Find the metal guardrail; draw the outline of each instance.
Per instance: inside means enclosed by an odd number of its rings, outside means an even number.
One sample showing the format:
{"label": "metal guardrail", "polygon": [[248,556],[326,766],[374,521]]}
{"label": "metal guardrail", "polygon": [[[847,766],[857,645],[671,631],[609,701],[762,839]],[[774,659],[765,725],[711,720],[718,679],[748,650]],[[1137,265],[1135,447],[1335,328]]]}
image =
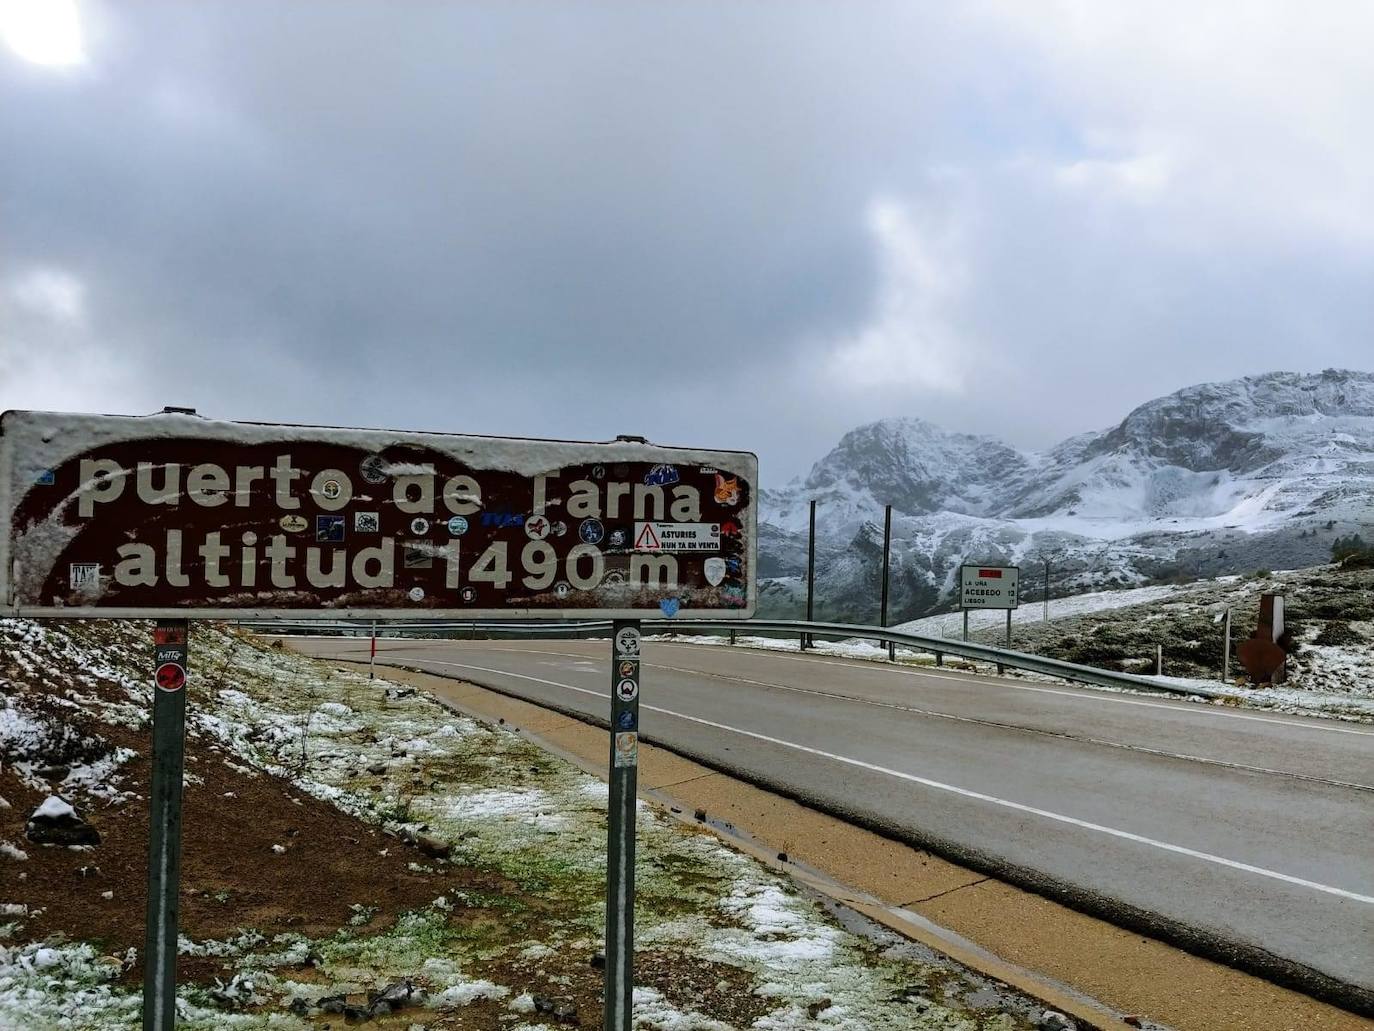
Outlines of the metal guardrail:
{"label": "metal guardrail", "polygon": [[[752,619],[672,620],[664,619],[644,620],[641,626],[650,633],[723,630],[781,632],[806,637],[871,640],[935,655],[939,659],[946,655],[1028,671],[1062,680],[1108,688],[1138,690],[1186,696],[1221,697],[1223,692],[1198,685],[1179,685],[1145,676],[1117,672],[1046,657],[975,643],[923,636],[875,626],[756,618]],[[611,621],[583,621],[550,623],[389,621],[378,626],[389,632],[454,630],[523,636],[560,636],[611,631]],[[371,623],[261,620],[240,623],[247,628],[282,631],[350,631],[367,637],[371,632]]]}

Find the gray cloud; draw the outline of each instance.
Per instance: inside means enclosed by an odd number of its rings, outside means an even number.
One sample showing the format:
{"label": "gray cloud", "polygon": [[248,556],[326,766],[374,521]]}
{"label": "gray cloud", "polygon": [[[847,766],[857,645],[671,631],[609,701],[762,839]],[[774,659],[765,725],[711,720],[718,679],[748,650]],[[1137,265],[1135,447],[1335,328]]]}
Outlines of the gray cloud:
{"label": "gray cloud", "polygon": [[[1187,383],[1282,367],[1369,366],[1369,275],[1374,264],[1374,149],[1359,126],[1372,86],[1351,32],[1314,37],[1311,57],[1284,42],[1313,30],[1267,8],[1229,36],[1191,22],[1187,8],[1048,7],[1032,21],[1014,5],[839,5],[305,4],[84,5],[88,66],[37,68],[0,49],[0,225],[0,404],[121,411],[185,402],[217,416],[598,438],[633,431],[669,442],[756,448],[770,483],[800,471],[849,426],[885,414],[912,414],[1034,446],[1117,419],[1129,406]],[[31,296],[36,274],[80,292],[82,318],[65,318]]]}

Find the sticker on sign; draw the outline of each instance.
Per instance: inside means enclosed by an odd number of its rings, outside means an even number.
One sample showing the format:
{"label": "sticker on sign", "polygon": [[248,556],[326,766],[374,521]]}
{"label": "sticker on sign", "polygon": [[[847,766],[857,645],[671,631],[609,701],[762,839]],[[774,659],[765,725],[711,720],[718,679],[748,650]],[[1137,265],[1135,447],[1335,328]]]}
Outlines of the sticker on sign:
{"label": "sticker on sign", "polygon": [[721,529],[719,523],[636,522],[634,537],[634,549],[638,551],[683,552],[703,552],[718,553],[721,549]]}
{"label": "sticker on sign", "polygon": [[[638,438],[595,443],[214,421],[180,411],[140,417],[6,411],[0,419],[0,612],[6,615],[129,618],[386,618],[401,612],[497,619],[555,616],[622,619],[657,618],[664,600],[680,599],[682,617],[752,613],[757,599],[757,459],[753,454],[656,446]],[[723,495],[717,482],[723,475],[732,485]]]}
{"label": "sticker on sign", "polygon": [[1014,609],[1019,607],[1019,567],[1006,567],[982,565],[962,565],[961,570],[961,582],[960,599],[962,609]]}
{"label": "sticker on sign", "polygon": [[636,732],[621,732],[614,735],[614,766],[618,768],[629,768],[637,766],[638,752],[638,736]]}

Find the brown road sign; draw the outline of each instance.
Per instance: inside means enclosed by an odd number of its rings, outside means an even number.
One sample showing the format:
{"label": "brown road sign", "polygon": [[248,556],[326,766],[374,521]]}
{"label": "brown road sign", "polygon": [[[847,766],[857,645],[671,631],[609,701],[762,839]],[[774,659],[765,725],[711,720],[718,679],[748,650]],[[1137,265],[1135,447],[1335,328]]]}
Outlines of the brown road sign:
{"label": "brown road sign", "polygon": [[[38,616],[181,617],[393,617],[407,613],[461,618],[751,616],[756,604],[757,459],[750,453],[693,450],[628,441],[589,443],[212,421],[178,412],[139,418],[8,411],[0,420],[0,597],[7,612]],[[667,542],[646,549],[642,531],[646,525]]]}

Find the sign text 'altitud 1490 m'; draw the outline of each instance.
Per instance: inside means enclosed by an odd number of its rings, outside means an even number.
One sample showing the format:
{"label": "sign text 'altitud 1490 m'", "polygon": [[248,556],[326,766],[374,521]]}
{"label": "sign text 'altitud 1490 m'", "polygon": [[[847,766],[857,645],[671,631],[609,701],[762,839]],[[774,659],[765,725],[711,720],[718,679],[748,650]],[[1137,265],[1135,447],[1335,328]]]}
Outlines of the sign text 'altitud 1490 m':
{"label": "sign text 'altitud 1490 m'", "polygon": [[395,615],[399,610],[484,619],[555,615],[633,618],[663,615],[752,614],[755,606],[756,459],[752,454],[668,448],[632,441],[589,443],[220,422],[179,413],[134,418],[9,411],[0,422],[0,595],[10,613],[73,616]]}

